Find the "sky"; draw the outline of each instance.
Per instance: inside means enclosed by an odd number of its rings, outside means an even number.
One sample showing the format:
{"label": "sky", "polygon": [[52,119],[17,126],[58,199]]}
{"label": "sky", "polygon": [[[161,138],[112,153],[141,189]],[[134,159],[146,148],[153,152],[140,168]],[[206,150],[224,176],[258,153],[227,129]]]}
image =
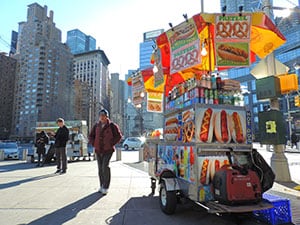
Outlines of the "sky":
{"label": "sky", "polygon": [[[187,14],[189,18],[201,11],[201,0],[153,0],[149,1],[141,0],[88,0],[84,1],[80,0],[1,0],[0,5],[0,52],[8,52],[9,48],[5,42],[10,43],[11,35],[12,30],[18,31],[18,22],[26,21],[27,15],[27,6],[35,2],[43,6],[47,5],[48,9],[48,16],[51,9],[54,13],[54,20],[56,27],[62,31],[62,43],[66,42],[66,37],[67,31],[77,28],[86,34],[93,36],[96,40],[96,47],[104,51],[110,62],[109,69],[110,73],[119,73],[122,79],[129,69],[137,69],[139,66],[139,45],[143,40],[143,33],[149,31],[160,29],[169,30],[169,21],[175,26],[184,21],[183,14]],[[204,11],[209,13],[220,12],[220,0],[204,0]],[[297,4],[299,0],[273,0],[275,6],[294,7],[290,2]]]}

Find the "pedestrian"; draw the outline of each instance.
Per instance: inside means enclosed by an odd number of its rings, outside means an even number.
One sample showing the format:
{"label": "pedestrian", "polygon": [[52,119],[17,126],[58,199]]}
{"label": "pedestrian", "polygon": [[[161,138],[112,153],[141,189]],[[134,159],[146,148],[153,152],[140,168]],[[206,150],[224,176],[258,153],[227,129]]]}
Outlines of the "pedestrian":
{"label": "pedestrian", "polygon": [[295,132],[293,132],[291,136],[291,147],[292,149],[295,144],[296,148],[297,150],[297,146],[298,138]]}
{"label": "pedestrian", "polygon": [[38,155],[38,162],[37,167],[45,165],[44,164],[46,149],[46,145],[48,144],[49,140],[49,138],[46,132],[45,131],[41,131],[41,133],[37,134],[36,144],[35,144],[37,148],[37,151],[36,151]]}
{"label": "pedestrian", "polygon": [[69,139],[69,129],[65,126],[64,119],[62,118],[58,118],[56,121],[59,127],[59,128],[56,132],[54,138],[55,136],[55,140],[54,147],[55,145],[55,150],[57,165],[57,171],[54,173],[58,173],[62,174],[66,173],[67,167],[67,163],[66,146],[67,142]]}
{"label": "pedestrian", "polygon": [[98,167],[98,173],[100,184],[100,188],[98,192],[103,194],[107,194],[110,183],[111,177],[111,173],[109,165],[109,162],[115,149],[115,145],[121,140],[122,136],[118,125],[113,122],[109,119],[109,114],[106,109],[102,109],[99,113],[99,119],[97,123],[93,127],[89,135],[89,141],[95,149]]}

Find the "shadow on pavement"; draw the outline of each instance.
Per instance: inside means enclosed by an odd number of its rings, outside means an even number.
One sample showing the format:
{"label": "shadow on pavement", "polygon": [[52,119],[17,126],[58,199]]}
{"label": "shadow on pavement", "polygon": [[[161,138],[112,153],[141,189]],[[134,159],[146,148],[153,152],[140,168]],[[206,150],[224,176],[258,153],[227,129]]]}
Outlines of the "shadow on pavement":
{"label": "shadow on pavement", "polygon": [[106,220],[106,224],[113,225],[130,225],[134,224],[153,225],[166,225],[164,224],[181,225],[181,224],[188,225],[202,224],[213,225],[253,225],[258,224],[263,225],[264,223],[255,221],[250,215],[239,215],[229,214],[218,216],[219,215],[210,214],[205,210],[191,201],[184,204],[178,204],[175,214],[171,215],[166,215],[160,210],[158,197],[137,197],[129,199],[119,210],[119,213],[111,217]]}
{"label": "shadow on pavement", "polygon": [[1,165],[0,166],[0,173],[8,172],[13,171],[19,170],[34,169],[38,169],[35,163],[31,163],[21,162],[17,160],[15,162],[9,161],[7,161],[7,164]]}
{"label": "shadow on pavement", "polygon": [[100,193],[95,192],[75,202],[64,207],[44,216],[33,221],[27,224],[27,225],[31,225],[52,224],[63,224],[68,221],[74,218],[80,211],[85,209],[87,208],[102,198],[103,194],[102,196]]}
{"label": "shadow on pavement", "polygon": [[299,184],[293,181],[289,182],[276,182],[279,184],[291,189],[295,189],[293,188],[299,185]]}
{"label": "shadow on pavement", "polygon": [[58,176],[54,174],[45,174],[47,175],[35,176],[37,177],[32,177],[25,179],[11,182],[3,184],[0,184],[0,190],[3,189],[9,188],[23,184],[28,182],[40,180],[55,176]]}

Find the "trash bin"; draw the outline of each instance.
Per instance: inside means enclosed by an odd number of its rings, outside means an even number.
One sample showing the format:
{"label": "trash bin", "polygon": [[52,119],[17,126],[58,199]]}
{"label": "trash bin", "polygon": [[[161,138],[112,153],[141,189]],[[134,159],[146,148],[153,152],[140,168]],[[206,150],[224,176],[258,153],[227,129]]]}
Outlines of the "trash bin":
{"label": "trash bin", "polygon": [[4,150],[0,150],[0,161],[3,161],[4,159]]}
{"label": "trash bin", "polygon": [[28,161],[27,160],[28,149],[23,149],[22,154],[22,160]]}
{"label": "trash bin", "polygon": [[144,148],[143,147],[139,149],[139,162],[143,162],[144,160]]}
{"label": "trash bin", "polygon": [[121,161],[121,160],[122,156],[121,158],[122,149],[120,148],[116,148],[116,161]]}

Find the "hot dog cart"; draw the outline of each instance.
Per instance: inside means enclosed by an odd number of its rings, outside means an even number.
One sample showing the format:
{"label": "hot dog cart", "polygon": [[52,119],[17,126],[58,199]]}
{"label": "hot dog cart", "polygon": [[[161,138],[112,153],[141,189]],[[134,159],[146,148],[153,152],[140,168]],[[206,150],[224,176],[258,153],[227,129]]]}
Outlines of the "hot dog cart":
{"label": "hot dog cart", "polygon": [[[214,197],[216,191],[213,184],[213,179],[216,171],[220,169],[223,165],[230,165],[230,159],[227,153],[233,151],[232,155],[234,164],[244,165],[249,163],[249,156],[252,149],[252,133],[250,119],[251,114],[245,107],[241,106],[218,104],[206,104],[196,103],[185,107],[171,109],[165,114],[164,131],[164,140],[148,139],[144,150],[144,158],[149,164],[149,175],[151,176],[152,192],[154,194],[156,187],[156,180],[160,185],[159,191],[160,199],[160,205],[164,213],[171,214],[175,211],[178,198],[186,197],[194,201],[207,209],[211,213],[238,212],[248,212],[266,207],[269,208],[269,204],[260,201],[256,204],[244,204],[237,206],[223,205],[216,201]],[[190,91],[200,91],[196,88]],[[248,188],[253,188],[250,182]]]}
{"label": "hot dog cart", "polygon": [[[178,198],[186,197],[196,202],[212,213],[233,212],[249,212],[271,206],[261,200],[262,193],[259,182],[250,169],[249,174],[244,176],[242,171],[236,171],[232,180],[241,182],[237,185],[229,184],[226,180],[218,179],[220,172],[233,165],[237,165],[247,168],[251,165],[252,139],[251,114],[244,105],[240,84],[237,80],[225,79],[219,72],[229,68],[250,66],[255,60],[255,54],[262,58],[270,53],[285,41],[283,36],[274,25],[261,11],[257,13],[215,14],[198,14],[165,32],[159,35],[156,40],[156,48],[151,59],[154,65],[152,77],[148,74],[143,75],[145,90],[148,95],[163,90],[162,106],[164,115],[164,132],[162,140],[148,139],[144,151],[144,158],[149,164],[149,173],[152,185],[152,194],[155,190],[157,181],[160,185],[159,192],[161,210],[168,214],[174,213]],[[222,194],[227,194],[236,187],[245,189],[233,191],[233,198],[246,200],[237,205],[232,204],[221,204]],[[160,104],[155,98],[151,103],[148,98],[148,104]],[[273,35],[265,35],[266,30]],[[249,196],[243,195],[251,192]],[[274,45],[270,45],[270,40]]]}

